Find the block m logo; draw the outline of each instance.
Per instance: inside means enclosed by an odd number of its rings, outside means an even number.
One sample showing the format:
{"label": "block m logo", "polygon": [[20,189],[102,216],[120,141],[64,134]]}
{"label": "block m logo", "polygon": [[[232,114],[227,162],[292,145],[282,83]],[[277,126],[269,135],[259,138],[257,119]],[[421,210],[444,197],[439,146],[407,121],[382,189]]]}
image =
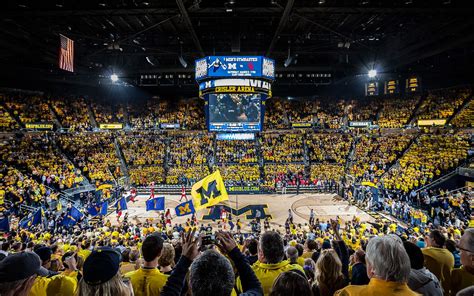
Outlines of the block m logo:
{"label": "block m logo", "polygon": [[220,204],[213,207],[209,208],[209,212],[203,216],[202,220],[216,220],[220,219],[221,208],[224,208],[228,212],[232,213],[233,216],[236,217],[243,215],[245,215],[245,219],[250,220],[255,219],[256,211],[259,210],[261,214],[262,219],[268,217],[272,220],[272,214],[267,213],[268,207],[266,204],[248,205],[244,207],[239,209],[235,209],[230,207],[226,205],[220,205]]}
{"label": "block m logo", "polygon": [[216,180],[214,180],[209,183],[208,182],[208,186],[207,190],[202,187],[201,187],[195,191],[200,195],[201,200],[200,204],[203,205],[207,204],[211,198],[212,199],[217,198],[221,196],[221,192],[217,189],[217,184]]}

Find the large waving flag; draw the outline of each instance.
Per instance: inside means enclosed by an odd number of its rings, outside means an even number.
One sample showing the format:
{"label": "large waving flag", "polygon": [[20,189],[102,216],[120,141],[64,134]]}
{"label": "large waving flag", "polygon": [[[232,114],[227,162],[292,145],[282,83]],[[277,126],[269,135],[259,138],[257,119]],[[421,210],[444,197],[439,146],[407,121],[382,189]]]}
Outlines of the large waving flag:
{"label": "large waving flag", "polygon": [[195,213],[195,209],[192,200],[188,200],[190,201],[187,201],[178,205],[175,209],[176,215],[178,216],[182,216]]}
{"label": "large waving flag", "polygon": [[73,206],[68,212],[65,218],[63,219],[62,224],[64,226],[68,227],[73,225],[77,223],[84,215],[84,214],[80,212],[77,208]]}
{"label": "large waving flag", "polygon": [[30,227],[41,223],[43,215],[43,211],[40,207],[31,217],[27,218],[25,218],[21,221],[19,223],[20,228],[30,228]]}
{"label": "large waving flag", "polygon": [[191,194],[193,198],[193,203],[195,210],[198,210],[215,205],[223,201],[228,200],[228,195],[223,181],[219,170],[216,171],[193,185],[191,190]]}
{"label": "large waving flag", "polygon": [[104,202],[95,203],[97,204],[93,205],[87,209],[88,213],[92,216],[103,215],[104,217],[107,213],[108,209],[108,202],[106,201],[102,201]]}
{"label": "large waving flag", "polygon": [[117,202],[115,206],[116,206],[116,212],[123,211],[123,210],[127,210],[128,206],[127,208],[127,203],[125,197],[123,197],[118,201]]}
{"label": "large waving flag", "polygon": [[146,203],[146,211],[159,210],[164,210],[165,208],[165,200],[164,196],[160,196],[152,199],[147,200]]}

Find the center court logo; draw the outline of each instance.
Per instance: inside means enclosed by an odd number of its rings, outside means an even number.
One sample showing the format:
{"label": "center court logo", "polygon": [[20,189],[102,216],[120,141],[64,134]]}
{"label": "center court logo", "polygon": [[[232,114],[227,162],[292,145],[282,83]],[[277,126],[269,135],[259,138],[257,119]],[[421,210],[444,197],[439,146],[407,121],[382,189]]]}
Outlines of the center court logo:
{"label": "center court logo", "polygon": [[202,220],[216,220],[220,219],[221,209],[224,208],[228,212],[232,213],[233,216],[240,216],[245,214],[245,219],[250,220],[254,219],[258,209],[261,214],[261,219],[268,217],[272,220],[272,215],[268,213],[268,205],[264,204],[258,204],[256,205],[248,205],[239,209],[232,208],[226,205],[218,205],[208,209],[209,212],[203,216]]}

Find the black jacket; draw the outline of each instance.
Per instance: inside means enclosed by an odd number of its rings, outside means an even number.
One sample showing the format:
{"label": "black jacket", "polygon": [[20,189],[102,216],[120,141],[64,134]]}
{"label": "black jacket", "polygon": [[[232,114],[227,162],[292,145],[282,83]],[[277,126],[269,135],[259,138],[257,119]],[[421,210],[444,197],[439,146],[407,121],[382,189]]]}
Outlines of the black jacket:
{"label": "black jacket", "polygon": [[356,263],[352,268],[352,274],[351,285],[366,285],[368,284],[370,280],[367,275],[366,268],[366,266],[362,263]]}

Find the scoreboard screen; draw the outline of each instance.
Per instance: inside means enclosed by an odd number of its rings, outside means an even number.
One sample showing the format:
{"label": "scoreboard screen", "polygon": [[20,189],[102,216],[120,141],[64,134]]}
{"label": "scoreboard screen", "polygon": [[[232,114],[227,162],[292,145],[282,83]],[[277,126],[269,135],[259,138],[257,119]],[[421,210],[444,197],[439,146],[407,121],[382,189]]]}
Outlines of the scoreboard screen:
{"label": "scoreboard screen", "polygon": [[257,132],[261,130],[261,120],[262,114],[261,99],[261,94],[253,93],[225,93],[221,94],[208,94],[209,110],[209,131],[224,132],[236,131],[241,132]]}

